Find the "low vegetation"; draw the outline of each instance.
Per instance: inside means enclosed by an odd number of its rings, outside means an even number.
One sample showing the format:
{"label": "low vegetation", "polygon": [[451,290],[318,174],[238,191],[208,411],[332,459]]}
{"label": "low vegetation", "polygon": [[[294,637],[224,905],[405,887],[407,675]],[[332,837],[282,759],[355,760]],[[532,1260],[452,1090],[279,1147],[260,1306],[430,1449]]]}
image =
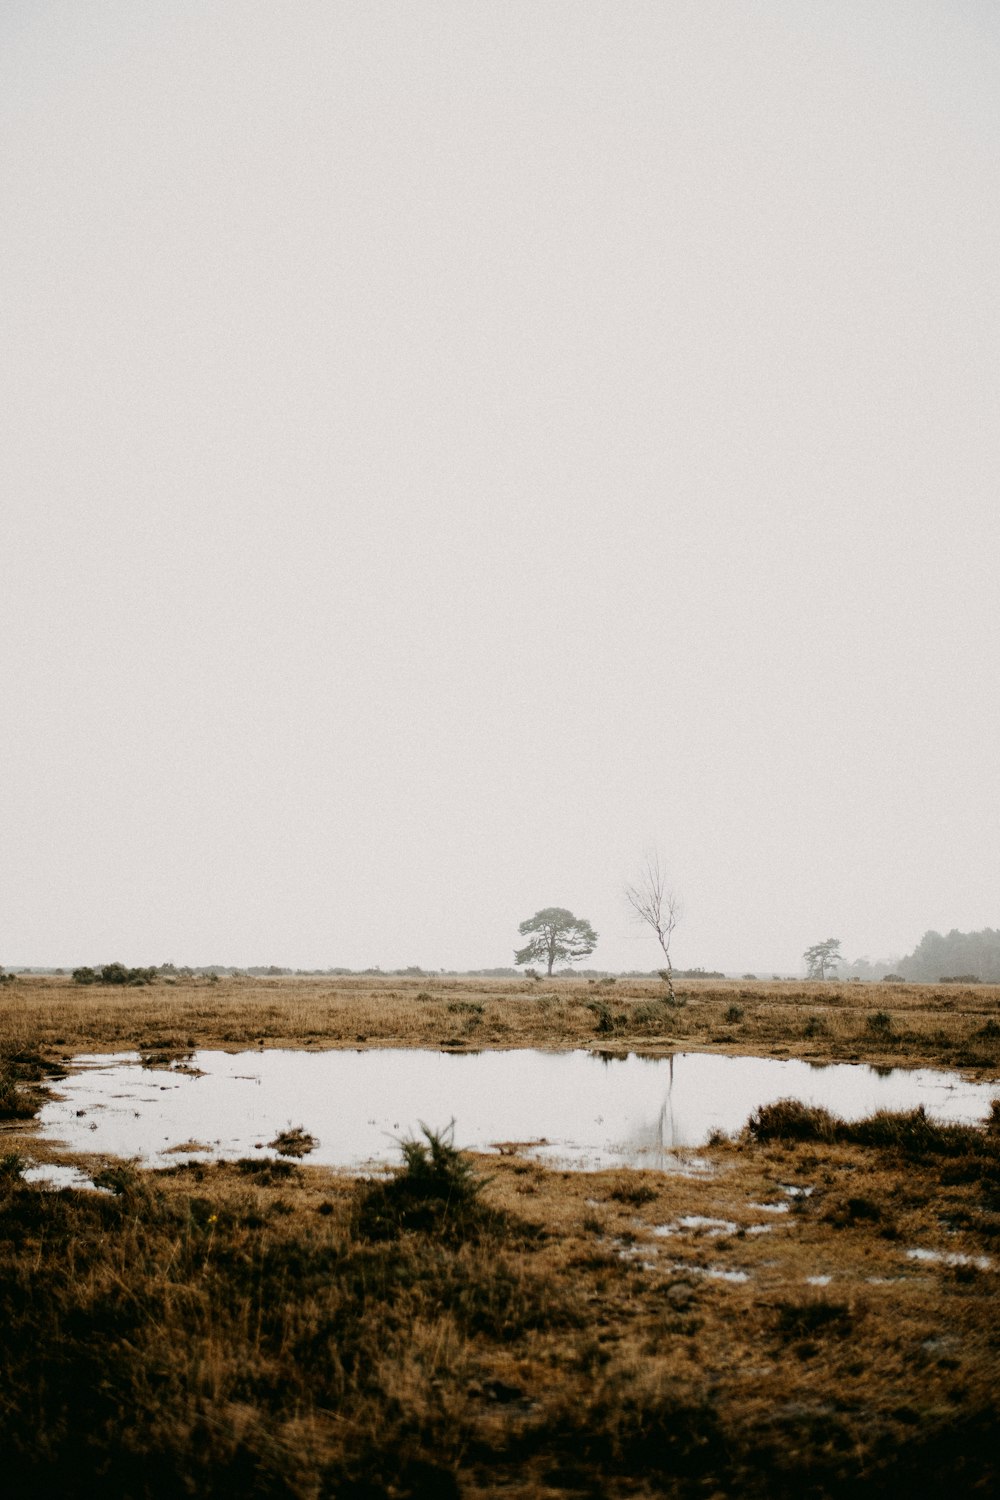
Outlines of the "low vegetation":
{"label": "low vegetation", "polygon": [[86,966],[78,967],[72,971],[73,982],[78,985],[96,985],[140,987],[154,983],[159,976],[156,967],[138,968],[130,968],[118,962],[111,962],[96,968]]}
{"label": "low vegetation", "polygon": [[179,1165],[155,1174],[121,1161],[94,1172],[100,1191],[44,1191],[23,1183],[24,1156],[0,1159],[0,1449],[11,1494],[146,1497],[209,1495],[392,1497],[705,1496],[987,1495],[999,1477],[996,1298],[1000,1200],[994,1169],[1000,1130],[970,1131],[961,1156],[976,1168],[941,1181],[941,1153],[950,1160],[958,1137],[936,1134],[912,1148],[914,1120],[879,1117],[852,1127],[778,1106],[756,1116],[742,1139],[709,1149],[714,1174],[555,1173],[515,1156],[484,1163],[457,1152],[446,1129],[401,1143],[402,1165],[386,1178],[356,1181],[284,1160]]}
{"label": "low vegetation", "polygon": [[937,1124],[919,1110],[852,1123],[788,1100],[755,1112],[738,1140],[715,1139],[694,1174],[549,1171],[516,1151],[484,1161],[459,1152],[439,1121],[401,1145],[397,1171],[360,1182],[309,1164],[308,1133],[292,1124],[274,1141],[304,1154],[215,1165],[192,1159],[153,1174],[126,1160],[89,1163],[95,1190],[45,1191],[24,1178],[41,1153],[30,1118],[50,1077],[73,1051],[130,1048],[161,1068],[203,1046],[588,1045],[612,1051],[685,1047],[897,1063],[940,1062],[998,1076],[997,991],[879,986],[876,1006],[866,985],[685,981],[671,1007],[657,981],[463,979],[416,976],[198,981],[118,989],[26,976],[5,990],[0,1014],[0,1452],[10,1493],[155,1499],[185,1494],[371,1500],[698,1497],[968,1495],[995,1493],[999,1476],[1000,1103],[983,1128]]}
{"label": "low vegetation", "polygon": [[179,1054],[197,1047],[315,1046],[320,1047],[574,1047],[594,1045],[613,1051],[665,1052],[690,1049],[909,1066],[936,1065],[994,1076],[1000,1068],[1000,986],[933,986],[791,981],[682,979],[675,973],[674,999],[657,979],[619,977],[613,985],[588,977],[539,979],[414,975],[360,975],[317,978],[184,976],[179,973],[153,985],[74,983],[69,977],[24,976],[4,991],[0,1015],[0,1047],[34,1046],[63,1058],[75,1051],[131,1049],[147,1054]]}

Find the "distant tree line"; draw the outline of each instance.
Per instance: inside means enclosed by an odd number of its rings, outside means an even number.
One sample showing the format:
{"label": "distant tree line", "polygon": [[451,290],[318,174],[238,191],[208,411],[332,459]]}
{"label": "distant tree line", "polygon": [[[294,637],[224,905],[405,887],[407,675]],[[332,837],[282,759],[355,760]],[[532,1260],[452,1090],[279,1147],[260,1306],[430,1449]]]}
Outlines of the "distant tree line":
{"label": "distant tree line", "polygon": [[120,985],[143,986],[153,983],[157,977],[157,968],[130,968],[118,962],[111,962],[97,968],[82,966],[73,970],[72,979],[79,985]]}
{"label": "distant tree line", "polygon": [[838,967],[838,977],[880,980],[894,975],[906,981],[919,983],[960,982],[1000,983],[1000,929],[985,928],[979,931],[963,933],[954,928],[945,936],[934,930],[927,931],[911,954],[906,957],[874,962],[864,957]]}

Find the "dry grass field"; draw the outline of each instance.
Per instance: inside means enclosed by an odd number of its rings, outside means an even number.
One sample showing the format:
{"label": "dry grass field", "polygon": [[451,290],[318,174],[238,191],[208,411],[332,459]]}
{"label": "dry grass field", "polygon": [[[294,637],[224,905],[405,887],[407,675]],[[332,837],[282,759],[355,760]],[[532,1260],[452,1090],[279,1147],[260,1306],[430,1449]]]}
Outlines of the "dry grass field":
{"label": "dry grass field", "polygon": [[30,1117],[38,1084],[76,1051],[130,1049],[163,1054],[198,1046],[543,1046],[655,1051],[695,1049],[946,1066],[998,1078],[997,989],[684,982],[685,1006],[666,1008],[656,983],[360,978],[204,981],[121,990],[79,989],[63,979],[22,979],[0,991],[0,1369],[0,1458],[11,1493],[29,1495],[345,1497],[349,1500],[527,1497],[994,1495],[999,1477],[1000,1119],[982,1128],[933,1126],[918,1116],[881,1118],[848,1128],[815,1111],[771,1108],[737,1139],[707,1147],[701,1174],[550,1171],[523,1157],[462,1158],[443,1141],[416,1143],[395,1180],[358,1182],[301,1161],[179,1165],[155,1174],[110,1161],[97,1179],[108,1192],[43,1191],[20,1180],[22,1158],[33,1153]]}
{"label": "dry grass field", "polygon": [[76,986],[69,978],[22,977],[0,991],[0,1047],[39,1046],[65,1058],[78,1051],[270,1047],[453,1047],[458,1048],[587,1047],[654,1054],[688,1049],[912,1066],[943,1066],[989,1077],[1000,1074],[1000,986],[840,984],[798,981],[678,981],[678,1007],[667,1005],[664,986],[656,980],[488,979],[430,975],[419,977],[357,976],[331,978],[197,979],[142,987]]}

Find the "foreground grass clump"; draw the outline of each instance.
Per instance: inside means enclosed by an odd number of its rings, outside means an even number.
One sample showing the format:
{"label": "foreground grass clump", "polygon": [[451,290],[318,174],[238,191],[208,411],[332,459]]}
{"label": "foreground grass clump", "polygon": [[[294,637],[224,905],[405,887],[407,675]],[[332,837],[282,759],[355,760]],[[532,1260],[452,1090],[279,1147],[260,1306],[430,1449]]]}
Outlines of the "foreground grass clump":
{"label": "foreground grass clump", "polygon": [[454,1122],[445,1130],[438,1133],[422,1125],[423,1139],[402,1140],[403,1167],[387,1180],[375,1180],[359,1192],[355,1220],[361,1234],[372,1239],[394,1239],[406,1231],[430,1232],[446,1243],[486,1239],[511,1226],[483,1201],[484,1180],[475,1170],[469,1158],[453,1145]]}
{"label": "foreground grass clump", "polygon": [[762,1107],[751,1116],[747,1129],[750,1136],[757,1141],[840,1142],[898,1150],[913,1156],[970,1156],[1000,1160],[1000,1132],[995,1127],[1000,1114],[1000,1101],[994,1101],[989,1126],[986,1130],[970,1125],[933,1121],[922,1106],[907,1112],[878,1111],[860,1121],[846,1122],[821,1107],[806,1105],[792,1098]]}
{"label": "foreground grass clump", "polygon": [[[491,1344],[574,1321],[563,1299],[507,1261],[499,1242],[505,1216],[480,1210],[479,1232],[487,1221],[494,1234],[488,1247],[469,1245],[458,1232],[463,1216],[451,1213],[448,1243],[433,1232],[411,1232],[389,1244],[368,1235],[364,1226],[373,1188],[366,1184],[328,1213],[294,1211],[283,1197],[246,1187],[247,1173],[220,1172],[216,1190],[191,1195],[182,1170],[160,1181],[123,1162],[96,1174],[104,1193],[45,1193],[23,1187],[8,1174],[0,1180],[0,1358],[6,1376],[0,1402],[0,1448],[12,1494],[175,1496],[180,1494],[335,1495],[456,1494],[453,1470],[470,1434],[462,1412],[433,1389],[437,1366],[461,1381],[472,1336]],[[421,1187],[436,1204],[437,1179],[419,1171],[401,1220],[412,1227]],[[466,1223],[477,1195],[467,1179]]]}
{"label": "foreground grass clump", "polygon": [[30,1086],[45,1078],[62,1076],[64,1071],[60,1066],[44,1060],[35,1049],[5,1048],[0,1050],[0,1120],[30,1119],[36,1113],[41,1101],[39,1093]]}
{"label": "foreground grass clump", "polygon": [[[389,1177],[357,1182],[293,1161],[190,1162],[156,1174],[119,1160],[94,1173],[102,1192],[45,1192],[22,1182],[23,1156],[0,1165],[0,1449],[10,1494],[162,1500],[180,1495],[413,1500],[608,1496],[608,1500],[867,1496],[991,1494],[997,1478],[996,1279],[991,1263],[1000,1213],[981,1171],[998,1131],[980,1130],[981,1155],[948,1159],[846,1140],[780,1135],[781,1115],[764,1117],[764,1134],[715,1147],[716,1174],[561,1173],[513,1156],[494,1160],[487,1177],[445,1129],[403,1142],[401,1166]],[[912,1244],[965,1252],[954,1266],[907,1259]],[[976,1163],[942,1188],[943,1167]],[[794,1211],[781,1210],[789,1184],[801,1184]]]}

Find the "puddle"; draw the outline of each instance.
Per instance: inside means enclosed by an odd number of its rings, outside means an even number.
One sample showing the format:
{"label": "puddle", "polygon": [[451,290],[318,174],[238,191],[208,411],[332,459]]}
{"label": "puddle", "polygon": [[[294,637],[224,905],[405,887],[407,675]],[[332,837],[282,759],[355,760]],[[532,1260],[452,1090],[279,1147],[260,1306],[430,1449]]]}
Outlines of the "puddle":
{"label": "puddle", "polygon": [[681,1272],[694,1276],[699,1276],[735,1284],[742,1284],[750,1281],[750,1273],[744,1270],[734,1269],[727,1269],[723,1267],[704,1267],[680,1263],[676,1263],[670,1269],[674,1271]]}
{"label": "puddle", "polygon": [[787,1203],[767,1203],[749,1202],[748,1206],[756,1212],[765,1212],[773,1214],[786,1214],[790,1212],[790,1205]]}
{"label": "puddle", "polygon": [[83,1189],[100,1192],[107,1191],[97,1187],[86,1173],[74,1166],[54,1163],[40,1163],[25,1169],[21,1175],[24,1182],[54,1190],[66,1188]]}
{"label": "puddle", "polygon": [[625,1243],[616,1239],[612,1247],[617,1258],[643,1270],[655,1270],[659,1268],[655,1259],[648,1258],[652,1252],[655,1257],[655,1249],[637,1244]]}
{"label": "puddle", "polygon": [[830,1285],[833,1280],[832,1275],[826,1274],[810,1276],[805,1278],[805,1284],[811,1286],[824,1287]]}
{"label": "puddle", "polygon": [[906,1258],[922,1262],[942,1264],[951,1267],[971,1266],[984,1271],[993,1270],[993,1262],[990,1257],[983,1255],[969,1255],[956,1252],[942,1252],[920,1248],[912,1248],[906,1251]]}
{"label": "puddle", "polygon": [[676,1223],[653,1226],[652,1233],[660,1237],[670,1237],[686,1231],[694,1232],[706,1238],[714,1238],[735,1234],[738,1226],[734,1222],[697,1215],[687,1215],[680,1218]]}
{"label": "puddle", "polygon": [[[174,1164],[187,1152],[231,1159],[260,1153],[289,1126],[300,1126],[318,1141],[308,1161],[352,1171],[399,1160],[399,1138],[418,1134],[422,1122],[439,1131],[454,1117],[456,1146],[485,1151],[496,1143],[524,1142],[519,1151],[549,1165],[587,1170],[618,1166],[691,1171],[701,1164],[682,1155],[706,1144],[713,1132],[738,1133],[756,1107],[788,1097],[827,1107],[850,1120],[880,1108],[911,1109],[921,1103],[937,1120],[984,1120],[997,1086],[966,1082],[957,1074],[928,1069],[876,1071],[864,1065],[838,1064],[818,1070],[798,1061],[682,1053],[670,1058],[602,1058],[591,1053],[519,1050],[466,1053],[375,1048],[360,1052],[285,1050],[226,1053],[201,1050],[166,1070],[151,1071],[137,1054],[80,1056],[39,1115],[42,1137],[77,1151],[139,1158],[153,1167]],[[786,1196],[806,1196],[812,1189],[781,1186]],[[772,1213],[784,1205],[761,1205]]]}

